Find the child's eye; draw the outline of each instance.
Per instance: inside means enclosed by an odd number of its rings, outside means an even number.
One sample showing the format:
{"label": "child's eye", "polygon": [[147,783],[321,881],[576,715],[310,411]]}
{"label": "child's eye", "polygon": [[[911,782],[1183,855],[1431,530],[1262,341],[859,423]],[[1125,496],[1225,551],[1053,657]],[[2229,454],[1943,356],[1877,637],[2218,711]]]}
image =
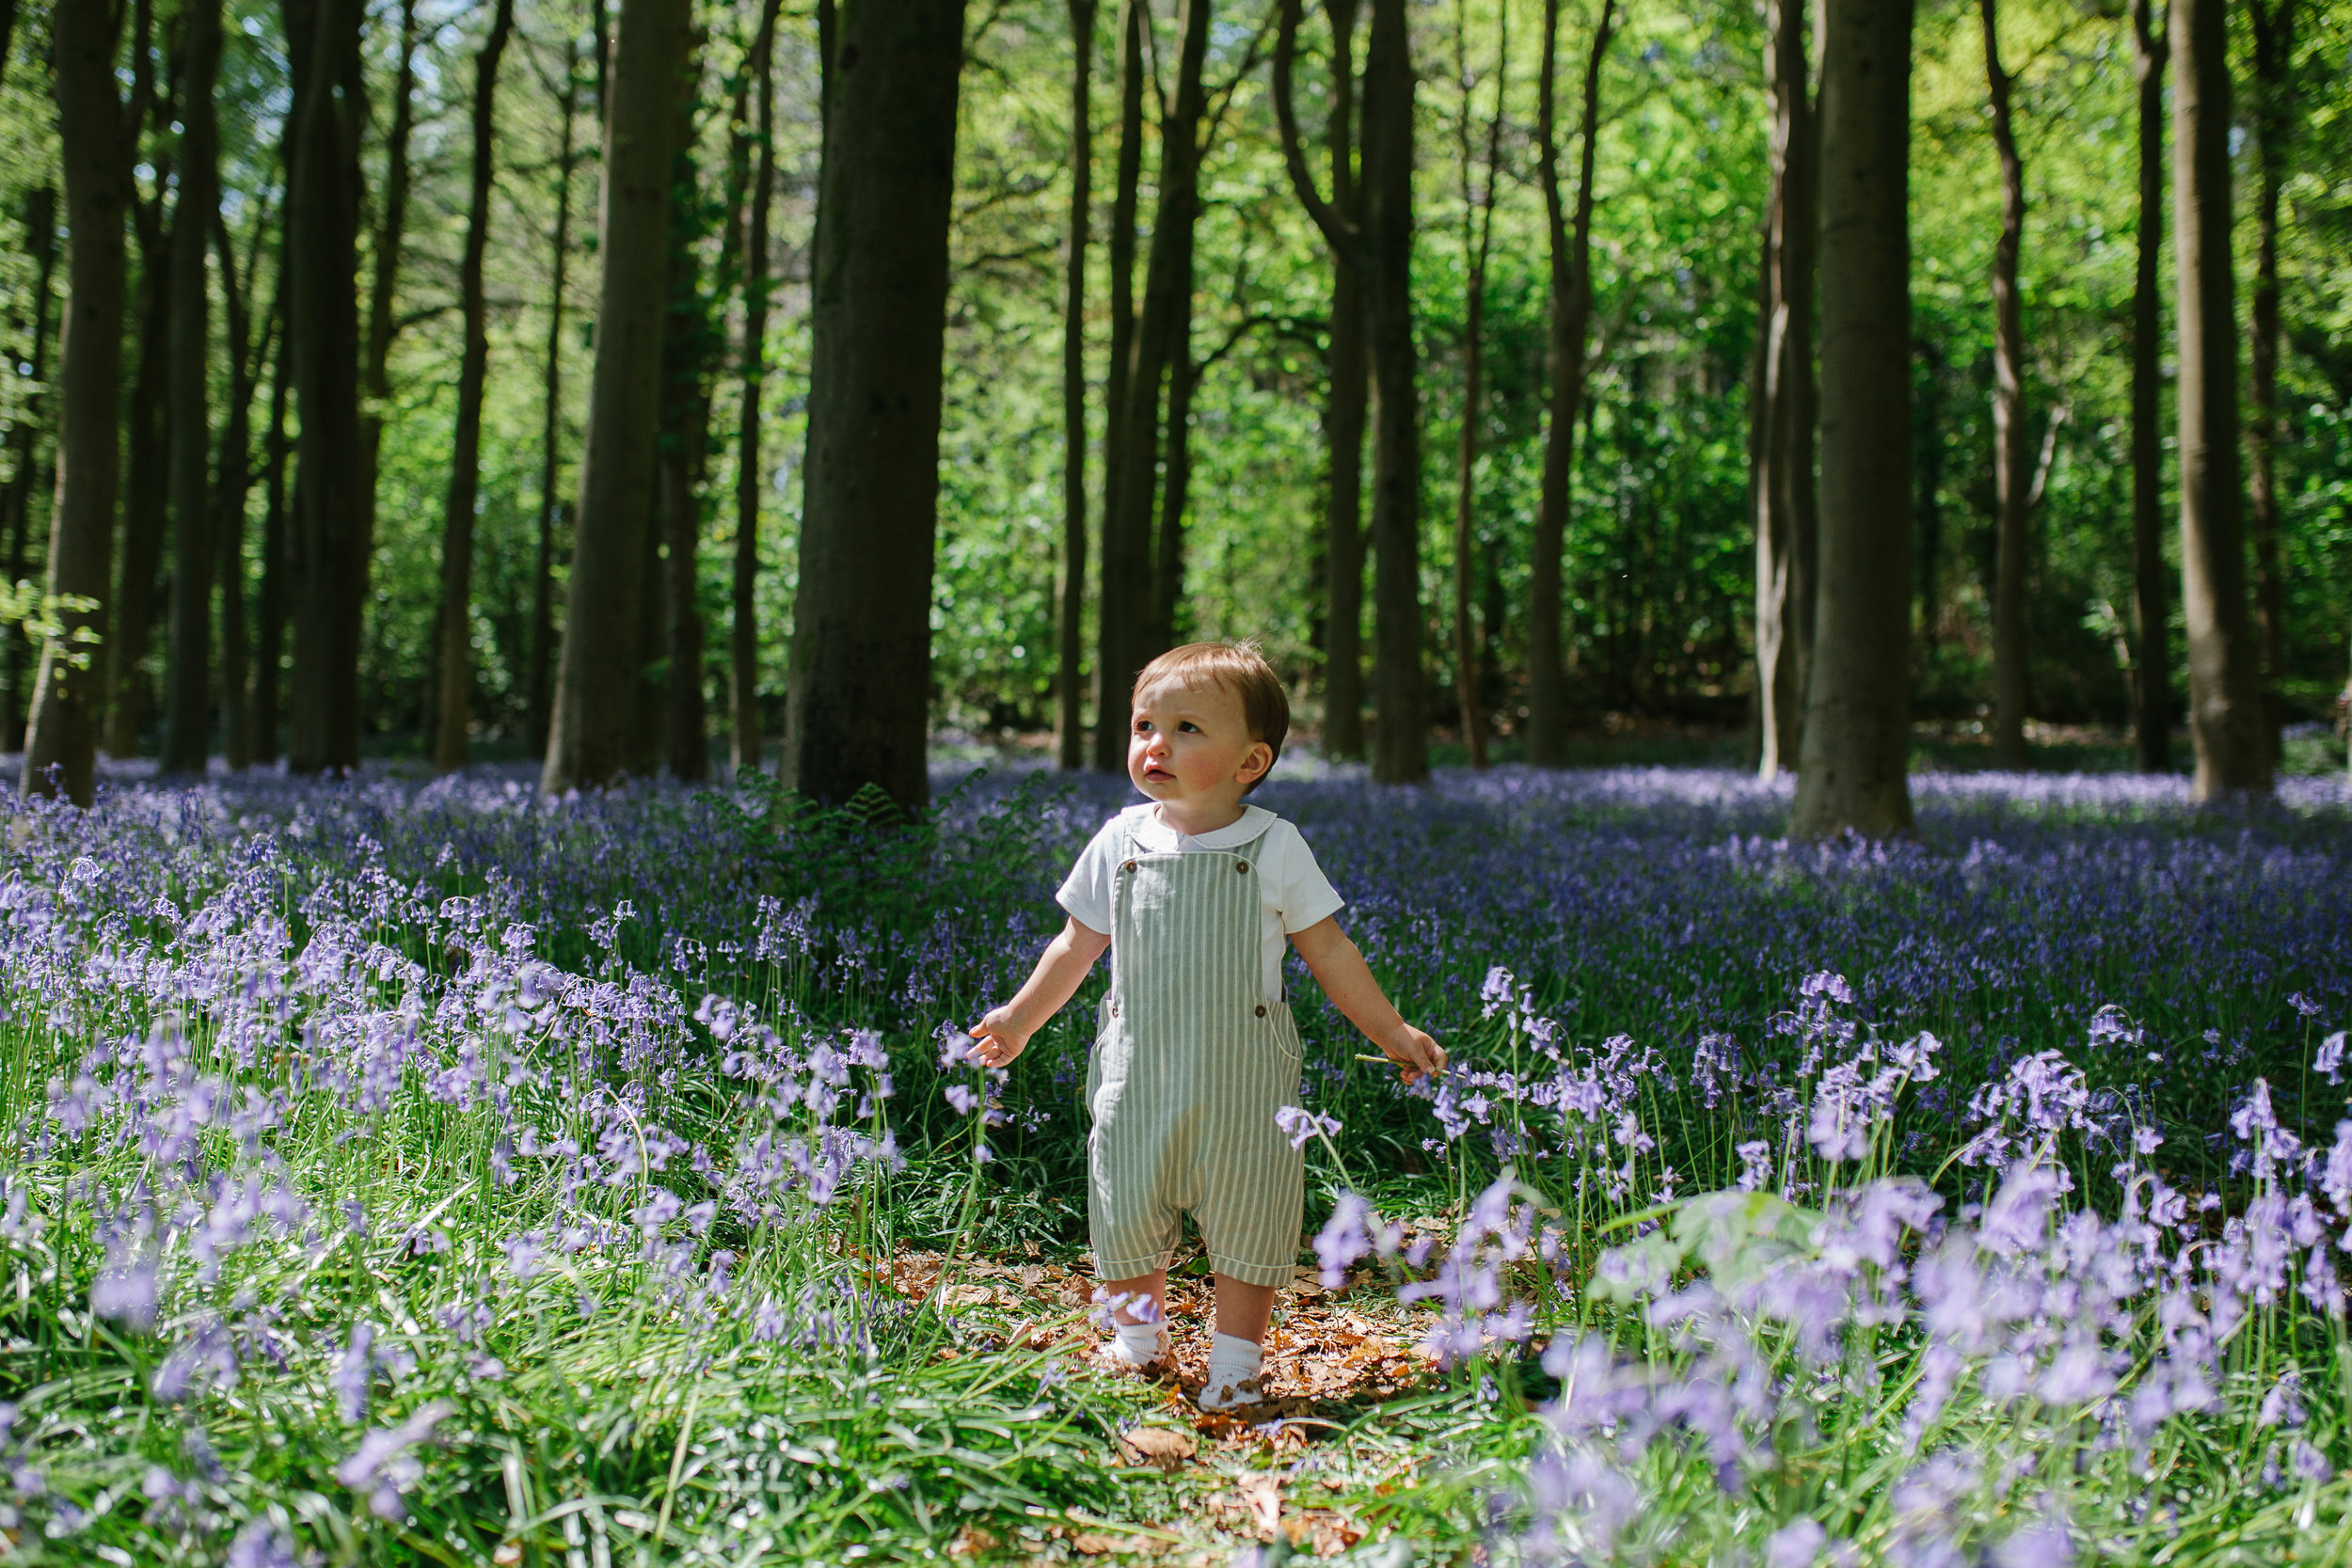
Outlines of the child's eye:
{"label": "child's eye", "polygon": [[1180,721],[1180,731],[1200,733],[1197,725],[1190,721]]}

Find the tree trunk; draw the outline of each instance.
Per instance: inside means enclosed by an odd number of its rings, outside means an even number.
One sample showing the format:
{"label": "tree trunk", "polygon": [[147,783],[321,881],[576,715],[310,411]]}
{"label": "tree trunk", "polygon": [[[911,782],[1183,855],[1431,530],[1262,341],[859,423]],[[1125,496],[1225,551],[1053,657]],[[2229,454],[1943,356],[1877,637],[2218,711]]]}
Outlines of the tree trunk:
{"label": "tree trunk", "polygon": [[1469,22],[1466,2],[1457,7],[1456,37],[1463,101],[1458,129],[1464,248],[1469,261],[1466,293],[1463,410],[1457,446],[1456,499],[1453,555],[1453,636],[1455,693],[1464,741],[1473,768],[1488,767],[1486,715],[1479,693],[1477,632],[1472,612],[1472,578],[1476,569],[1475,534],[1476,467],[1483,406],[1483,341],[1486,280],[1500,169],[1500,147],[1508,81],[1508,10],[1502,12],[1496,74],[1496,103],[1486,139],[1486,180],[1483,198],[1472,194],[1472,79],[1467,63]]}
{"label": "tree trunk", "polygon": [[[268,763],[279,756],[280,680],[291,596],[292,564],[288,558],[289,512],[285,478],[291,445],[285,430],[292,381],[291,323],[281,303],[280,335],[273,372],[270,418],[265,439],[265,490],[262,546],[262,579],[256,614],[252,709],[255,761]],[[279,286],[281,301],[288,299],[282,266]]]}
{"label": "tree trunk", "polygon": [[1914,823],[1907,785],[1910,652],[1910,406],[1907,190],[1912,8],[1909,0],[1825,0],[1820,133],[1821,149],[1820,540],[1816,633],[1791,835],[1816,839],[1850,831],[1873,838],[1907,832]]}
{"label": "tree trunk", "polygon": [[[707,778],[707,710],[703,689],[705,632],[698,601],[701,506],[699,483],[708,435],[706,374],[715,346],[709,301],[702,287],[698,245],[703,236],[698,166],[693,153],[699,68],[692,62],[679,76],[668,231],[673,248],[665,270],[668,298],[663,331],[656,483],[659,538],[663,547],[657,636],[667,673],[659,696],[661,753],[674,778],[696,784]],[[700,54],[700,28],[690,44],[690,61]]]}
{"label": "tree trunk", "polygon": [[437,771],[451,772],[465,765],[470,723],[470,578],[487,355],[484,281],[495,145],[495,100],[498,73],[513,23],[513,0],[497,0],[489,29],[477,57],[472,109],[469,220],[459,276],[462,353],[447,502],[440,588],[438,688],[432,757]]}
{"label": "tree trunk", "polygon": [[250,482],[251,436],[250,404],[279,311],[279,301],[272,301],[258,351],[251,341],[250,274],[258,269],[263,229],[258,214],[248,256],[251,262],[242,286],[228,223],[217,215],[212,227],[227,313],[227,347],[230,369],[229,401],[214,469],[211,523],[221,617],[220,721],[227,765],[232,772],[249,768],[254,760],[253,713],[249,698],[249,651],[245,593],[245,508]]}
{"label": "tree trunk", "polygon": [[169,231],[164,220],[163,193],[169,183],[167,171],[157,168],[155,198],[143,203],[135,195],[133,215],[140,251],[137,318],[137,351],[126,417],[130,446],[125,457],[122,531],[123,555],[111,619],[111,645],[103,651],[111,694],[106,714],[104,748],[111,756],[135,757],[151,699],[145,666],[151,643],[168,495]]}
{"label": "tree trunk", "polygon": [[355,0],[283,0],[290,54],[303,73],[289,206],[290,325],[299,471],[289,534],[294,644],[289,764],[296,774],[352,769],[358,762],[358,675],[368,570],[371,472],[360,422],[359,331],[356,293],[359,132],[365,110],[359,43],[362,7]]}
{"label": "tree trunk", "polygon": [[1528,640],[1530,669],[1528,759],[1538,767],[1556,768],[1566,764],[1566,680],[1561,626],[1564,608],[1563,558],[1579,415],[1582,407],[1586,376],[1585,349],[1591,307],[1590,236],[1598,124],[1600,71],[1615,25],[1614,0],[1605,0],[1586,57],[1582,87],[1578,183],[1572,219],[1564,208],[1558,178],[1555,89],[1558,0],[1546,0],[1543,59],[1539,81],[1538,173],[1546,202],[1549,257],[1551,389],[1536,526],[1532,543]]}
{"label": "tree trunk", "polygon": [[183,128],[169,266],[169,483],[173,555],[167,712],[161,768],[167,773],[202,773],[209,754],[214,546],[211,538],[209,388],[210,309],[208,254],[219,217],[218,138],[214,99],[222,49],[220,0],[187,0],[182,18],[185,43],[180,85]]}
{"label": "tree trunk", "polygon": [[635,766],[635,696],[644,678],[640,636],[645,533],[654,474],[662,320],[666,299],[672,137],[675,134],[676,83],[686,62],[691,6],[687,0],[624,0],[606,129],[598,229],[602,275],[594,366],[558,685],[542,786],[548,792],[611,784]]}
{"label": "tree trunk", "polygon": [[1107,249],[1111,322],[1110,347],[1106,376],[1102,559],[1098,582],[1097,651],[1094,682],[1096,695],[1093,766],[1101,771],[1124,772],[1129,691],[1111,668],[1118,653],[1111,584],[1135,577],[1120,555],[1129,541],[1114,535],[1112,517],[1123,485],[1129,436],[1128,410],[1136,325],[1134,278],[1143,135],[1144,35],[1152,21],[1146,0],[1124,0],[1121,10],[1119,79],[1120,137]]}
{"label": "tree trunk", "polygon": [[937,516],[937,461],[950,216],[964,9],[962,0],[904,0],[889,8],[857,4],[843,16],[830,99],[812,302],[814,336],[799,597],[796,602],[784,769],[786,786],[818,800],[842,800],[870,784],[912,813],[927,802],[931,577]]}
{"label": "tree trunk", "polygon": [[1184,594],[1184,516],[1188,502],[1190,469],[1189,431],[1192,403],[1201,368],[1192,354],[1193,304],[1195,246],[1189,234],[1181,245],[1180,285],[1170,350],[1163,489],[1153,559],[1151,615],[1147,647],[1152,657],[1176,645],[1177,624]]}
{"label": "tree trunk", "polygon": [[1374,0],[1366,59],[1364,99],[1363,204],[1370,359],[1373,372],[1374,499],[1371,531],[1375,563],[1375,670],[1373,777],[1387,784],[1419,782],[1428,775],[1422,652],[1422,610],[1419,590],[1421,465],[1417,370],[1410,283],[1415,83],[1406,0]]}
{"label": "tree trunk", "polygon": [[[1184,351],[1180,332],[1188,324],[1191,244],[1198,205],[1198,127],[1206,106],[1202,77],[1210,29],[1213,0],[1183,0],[1176,85],[1159,125],[1158,206],[1153,219],[1141,309],[1135,325],[1120,412],[1123,428],[1114,485],[1105,492],[1098,620],[1098,726],[1108,730],[1111,716],[1126,714],[1134,678],[1160,648],[1155,647],[1152,505],[1160,490],[1158,468],[1162,383],[1176,353]],[[1098,747],[1098,767],[1124,768],[1123,720],[1114,755]]]}
{"label": "tree trunk", "polygon": [[2296,0],[2248,0],[2247,10],[2254,39],[2254,126],[2258,155],[2256,205],[2257,256],[2249,312],[2249,499],[2253,532],[2255,620],[2259,636],[2262,737],[2272,765],[2279,759],[2282,716],[2280,684],[2284,677],[2283,599],[2275,455],[2283,432],[2278,388],[2280,317],[2279,228],[2280,198],[2296,121],[2294,75]]}
{"label": "tree trunk", "polygon": [[2155,27],[2158,0],[2132,0],[2137,89],[2138,177],[2136,267],[2131,332],[2131,449],[2134,607],[2137,634],[2133,684],[2137,766],[2144,772],[2169,772],[2170,707],[2168,569],[2163,556],[2160,395],[2163,331],[2160,286],[2164,167],[2164,82],[2169,42]]}
{"label": "tree trunk", "polygon": [[[11,477],[0,505],[7,528],[7,582],[11,586],[25,579],[32,496],[38,483],[38,439],[47,398],[38,389],[27,397],[18,422],[10,433],[13,462]],[[34,388],[46,388],[52,317],[51,298],[56,255],[56,199],[54,188],[43,184],[27,195],[25,208],[26,249],[35,262],[34,325],[30,365]],[[36,651],[21,626],[9,627],[6,634],[5,709],[0,709],[0,751],[22,750],[26,700],[25,676]]]}
{"label": "tree trunk", "polygon": [[750,63],[757,82],[757,144],[743,256],[745,308],[741,365],[742,391],[739,409],[736,534],[732,592],[730,649],[732,761],[737,776],[760,771],[764,741],[758,698],[760,649],[756,610],[760,505],[765,478],[760,451],[766,339],[771,285],[770,228],[774,182],[774,85],[771,53],[782,0],[766,0]]}
{"label": "tree trunk", "polygon": [[58,458],[46,586],[48,593],[96,601],[101,608],[62,611],[65,637],[44,644],[34,692],[21,784],[24,794],[64,795],[86,808],[93,798],[101,669],[79,641],[105,626],[103,601],[109,589],[119,451],[119,400],[126,262],[124,226],[133,201],[132,136],[143,105],[126,117],[116,96],[114,66],[119,14],[98,5],[65,5],[52,13],[53,65],[71,248],[68,264],[69,293],[60,344]]}
{"label": "tree trunk", "polygon": [[[400,326],[395,313],[400,267],[404,258],[405,215],[411,186],[409,151],[414,125],[415,57],[418,46],[417,0],[400,0],[399,49],[392,100],[392,118],[385,141],[386,179],[378,230],[373,241],[362,388],[360,428],[364,450],[362,551],[371,558],[375,531],[381,436],[389,404],[389,357]],[[429,749],[434,745],[432,712],[438,700],[437,662],[443,646],[437,616],[437,633],[430,658],[422,738]]]}
{"label": "tree trunk", "polygon": [[1813,330],[1820,151],[1807,53],[1807,9],[1804,0],[1768,0],[1766,35],[1770,107],[1771,197],[1764,234],[1763,309],[1751,420],[1751,499],[1756,525],[1756,596],[1759,778],[1768,782],[1794,767],[1800,754],[1816,587],[1818,526],[1814,467],[1816,414]]}
{"label": "tree trunk", "polygon": [[2190,726],[2197,760],[2192,797],[2202,801],[2271,787],[2271,765],[2263,732],[2258,654],[2249,638],[2242,530],[2229,137],[2231,121],[2226,0],[2173,0],[2169,35],[2177,126],[2173,148],[2178,356],[2177,405],[2184,607],[2189,655]]}
{"label": "tree trunk", "polygon": [[1994,140],[2000,167],[2002,208],[1990,280],[1994,317],[1993,408],[1996,544],[1994,627],[1995,766],[2020,771],[2031,766],[2023,730],[2027,704],[2026,561],[2029,546],[2030,438],[2024,401],[2024,352],[2018,272],[2025,208],[2024,180],[2011,115],[2011,79],[2001,65],[1997,42],[1996,0],[1979,0]]}
{"label": "tree trunk", "polygon": [[557,493],[562,411],[562,336],[564,324],[579,61],[576,43],[567,48],[560,117],[561,129],[556,220],[553,240],[548,326],[545,360],[537,543],[533,567],[527,720],[532,754],[545,762],[549,724],[552,627],[552,577],[560,504]]}
{"label": "tree trunk", "polygon": [[[1365,550],[1362,507],[1362,458],[1369,409],[1369,372],[1362,281],[1352,246],[1331,246],[1332,283],[1324,429],[1328,455],[1324,538],[1327,610],[1324,644],[1324,752],[1332,759],[1357,759],[1366,755],[1361,619]],[[1360,224],[1362,213],[1357,167],[1357,84],[1353,50],[1359,0],[1325,0],[1332,38],[1330,107],[1326,132],[1334,213],[1347,227]]]}
{"label": "tree trunk", "polygon": [[1088,548],[1085,355],[1086,270],[1090,221],[1092,135],[1090,81],[1097,0],[1068,0],[1073,54],[1072,87],[1071,205],[1067,231],[1063,335],[1064,523],[1057,631],[1057,761],[1063,769],[1076,769],[1084,765],[1081,669]]}
{"label": "tree trunk", "polygon": [[1940,344],[1923,337],[1914,341],[1914,354],[1921,368],[1915,427],[1915,467],[1914,511],[1916,521],[1917,575],[1922,663],[1931,662],[1938,647],[1942,607],[1940,567],[1944,545],[1940,496],[1945,458],[1944,412],[1946,360]]}

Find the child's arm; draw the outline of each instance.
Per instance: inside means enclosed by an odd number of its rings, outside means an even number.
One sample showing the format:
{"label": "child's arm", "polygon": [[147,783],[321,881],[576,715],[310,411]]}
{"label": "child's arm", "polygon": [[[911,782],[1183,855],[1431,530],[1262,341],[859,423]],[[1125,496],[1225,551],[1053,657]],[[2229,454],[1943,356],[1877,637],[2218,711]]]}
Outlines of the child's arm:
{"label": "child's arm", "polygon": [[1339,925],[1335,915],[1291,935],[1290,940],[1331,1002],[1391,1059],[1398,1063],[1406,1082],[1446,1070],[1447,1054],[1429,1035],[1406,1022],[1385,995],[1357,948]]}
{"label": "child's arm", "polygon": [[989,1012],[974,1029],[973,1057],[986,1067],[1001,1068],[1022,1053],[1029,1037],[1070,1000],[1094,963],[1110,945],[1109,936],[1095,932],[1072,916],[1061,932],[1048,943],[1032,974],[1012,1001]]}

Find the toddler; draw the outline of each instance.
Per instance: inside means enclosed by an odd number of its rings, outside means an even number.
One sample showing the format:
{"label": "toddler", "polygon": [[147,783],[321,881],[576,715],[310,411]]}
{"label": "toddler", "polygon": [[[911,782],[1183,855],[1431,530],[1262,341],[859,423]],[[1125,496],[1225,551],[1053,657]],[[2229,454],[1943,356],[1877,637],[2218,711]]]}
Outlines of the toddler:
{"label": "toddler", "polygon": [[1133,686],[1128,769],[1147,802],[1120,812],[1091,840],[1057,895],[1069,918],[1016,996],[975,1027],[975,1059],[1002,1068],[1071,997],[1099,956],[1111,952],[1111,988],[1100,1009],[1085,1092],[1089,1114],[1089,1227],[1098,1280],[1120,1304],[1110,1357],[1135,1369],[1163,1364],[1170,1351],[1163,1315],[1167,1269],[1186,1210],[1195,1215],[1216,1275],[1216,1331],[1200,1406],[1216,1411],[1259,1403],[1263,1341],[1278,1288],[1291,1281],[1301,1241],[1304,1156],[1277,1124],[1277,1112],[1298,1101],[1301,1048],[1280,979],[1286,938],[1338,1008],[1412,1079],[1444,1070],[1445,1052],[1394,1009],[1334,917],[1343,905],[1293,824],[1242,800],[1270,771],[1289,729],[1282,683],[1254,646],[1196,642],[1153,659]]}

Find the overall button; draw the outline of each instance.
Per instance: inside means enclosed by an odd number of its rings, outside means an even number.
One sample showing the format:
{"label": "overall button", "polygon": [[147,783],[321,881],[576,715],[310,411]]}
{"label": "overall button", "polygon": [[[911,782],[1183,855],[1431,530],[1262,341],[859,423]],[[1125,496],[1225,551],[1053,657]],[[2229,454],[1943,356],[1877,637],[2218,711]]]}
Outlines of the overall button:
{"label": "overall button", "polygon": [[1244,861],[1236,863],[1236,868],[1237,872],[1244,875],[1248,874],[1250,868],[1248,863]]}
{"label": "overall button", "polygon": [[1256,1017],[1263,1019],[1267,1015],[1267,1009],[1264,1004],[1258,1004],[1254,1009]]}
{"label": "overall button", "polygon": [[1133,874],[1136,869],[1136,863],[1131,860],[1124,863],[1120,869],[1124,873]]}

